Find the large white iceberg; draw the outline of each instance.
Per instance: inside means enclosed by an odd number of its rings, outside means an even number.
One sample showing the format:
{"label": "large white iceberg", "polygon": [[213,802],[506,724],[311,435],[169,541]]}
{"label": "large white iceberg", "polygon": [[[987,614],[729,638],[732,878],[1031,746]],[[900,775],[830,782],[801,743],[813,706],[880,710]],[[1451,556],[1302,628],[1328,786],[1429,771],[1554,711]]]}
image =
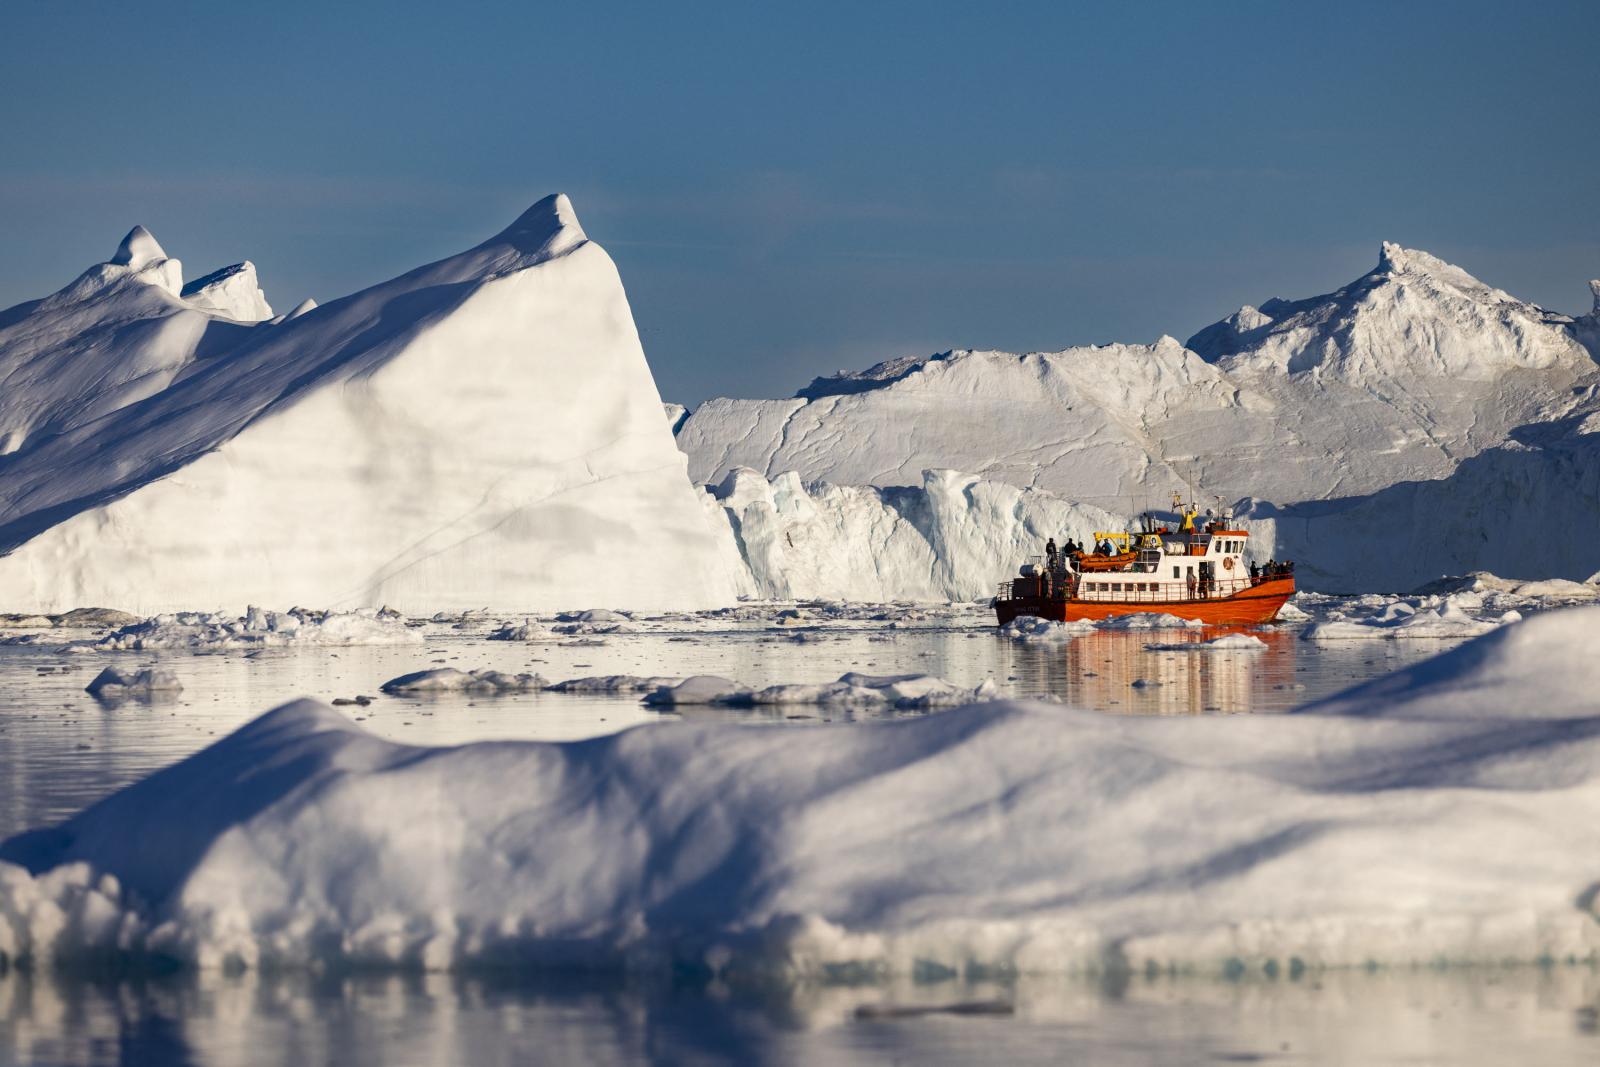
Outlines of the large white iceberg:
{"label": "large white iceberg", "polygon": [[543,199],[501,233],[470,250],[281,321],[243,325],[216,315],[268,313],[248,269],[214,275],[185,299],[178,267],[145,231],[134,231],[116,257],[54,296],[0,315],[0,435],[9,454],[0,473],[0,602],[13,609],[44,612],[93,602],[146,613],[264,603],[310,603],[346,608],[387,605],[424,614],[446,607],[540,608],[591,600],[627,607],[709,607],[733,602],[735,574],[684,475],[614,264],[581,229],[565,196]]}
{"label": "large white iceberg", "polygon": [[712,972],[796,975],[930,973],[973,966],[1013,971],[1070,971],[1182,966],[1208,973],[1262,967],[1597,959],[1600,834],[1600,607],[1548,612],[1293,714],[1194,718],[1120,717],[1037,704],[998,703],[892,722],[793,729],[700,723],[645,727],[578,743],[492,742],[431,750],[382,741],[320,703],[291,703],[55,828],[22,834],[0,845],[0,956],[37,962],[166,956],[202,966],[688,966]]}
{"label": "large white iceberg", "polygon": [[[885,488],[921,485],[925,470],[945,468],[1129,515],[1166,501],[1175,488],[1204,500],[1245,501],[1260,558],[1297,558],[1302,585],[1332,591],[1408,589],[1439,574],[1487,567],[1508,575],[1584,577],[1600,566],[1600,553],[1589,533],[1600,518],[1600,386],[1598,313],[1575,320],[1516,299],[1423,252],[1384,244],[1376,269],[1330,295],[1247,307],[1182,343],[1165,336],[1152,345],[1108,345],[1029,354],[967,350],[897,360],[817,380],[789,400],[707,400],[684,421],[676,436],[696,480],[714,484],[745,467],[775,481],[793,471],[802,481]],[[820,506],[846,507],[838,488]]]}

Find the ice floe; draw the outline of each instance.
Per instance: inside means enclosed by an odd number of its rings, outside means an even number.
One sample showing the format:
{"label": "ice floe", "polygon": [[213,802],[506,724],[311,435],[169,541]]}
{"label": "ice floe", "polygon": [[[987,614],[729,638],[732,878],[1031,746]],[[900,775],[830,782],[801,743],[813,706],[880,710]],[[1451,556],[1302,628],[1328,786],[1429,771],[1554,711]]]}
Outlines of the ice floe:
{"label": "ice floe", "polygon": [[325,613],[268,611],[252,607],[242,618],[224,613],[179,613],[160,615],[120,628],[95,641],[70,644],[67,651],[144,651],[162,649],[248,649],[281,647],[401,644],[419,643],[423,636],[400,616],[371,609]]}
{"label": "ice floe", "polygon": [[409,673],[390,680],[380,687],[384,693],[408,695],[455,692],[507,693],[536,691],[545,688],[546,680],[537,674],[521,673],[515,674],[487,669],[464,671],[452,668],[440,668]]}
{"label": "ice floe", "polygon": [[1266,643],[1259,638],[1247,633],[1229,633],[1207,640],[1190,642],[1152,643],[1144,646],[1147,650],[1162,651],[1205,652],[1209,651],[1232,652],[1253,652],[1264,651],[1267,647]]}
{"label": "ice floe", "polygon": [[913,674],[877,676],[852,671],[829,683],[786,683],[755,689],[719,676],[696,676],[657,689],[644,697],[647,704],[666,706],[705,704],[732,706],[824,705],[910,709],[943,707],[991,699],[998,693],[993,682],[986,682],[975,688],[963,687],[929,675]]}
{"label": "ice floe", "polygon": [[121,697],[148,696],[160,693],[176,693],[182,690],[182,685],[174,672],[168,669],[156,668],[145,669],[134,672],[124,672],[112,667],[105,667],[88,685],[85,691],[96,697],[113,700]]}
{"label": "ice floe", "polygon": [[506,623],[487,635],[487,640],[515,642],[531,642],[548,640],[552,637],[547,630],[531,618],[520,624]]}
{"label": "ice floe", "polygon": [[1523,616],[1511,610],[1496,619],[1473,618],[1454,600],[1444,600],[1435,606],[1418,608],[1401,602],[1392,603],[1362,619],[1333,619],[1312,623],[1301,631],[1302,639],[1310,641],[1335,641],[1381,639],[1458,639],[1481,635],[1509,622],[1519,621]]}
{"label": "ice floe", "polygon": [[589,694],[646,693],[679,685],[684,679],[677,677],[654,676],[612,675],[584,677],[565,680],[548,686],[548,690],[554,692]]}

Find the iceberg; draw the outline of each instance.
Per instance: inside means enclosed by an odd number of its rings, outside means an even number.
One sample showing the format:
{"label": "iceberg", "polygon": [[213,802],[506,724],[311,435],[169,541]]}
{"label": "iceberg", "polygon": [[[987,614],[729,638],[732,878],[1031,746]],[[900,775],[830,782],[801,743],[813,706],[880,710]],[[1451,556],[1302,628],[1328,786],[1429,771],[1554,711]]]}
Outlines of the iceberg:
{"label": "iceberg", "polygon": [[504,231],[473,248],[339,300],[259,323],[235,321],[268,313],[247,264],[209,277],[185,297],[179,267],[145,230],[134,231],[114,258],[51,297],[0,314],[0,441],[0,604],[40,615],[87,603],[113,604],[145,616],[206,606],[238,611],[250,603],[319,603],[343,610],[387,604],[423,615],[444,608],[546,609],[591,598],[619,607],[706,608],[734,602],[737,573],[684,475],[615,265],[584,233],[565,195],[542,199]]}
{"label": "iceberg", "polygon": [[[1062,505],[1094,505],[1126,518],[1167,501],[1175,488],[1202,502],[1233,501],[1252,527],[1252,559],[1296,558],[1301,586],[1335,592],[1409,589],[1447,569],[1581,579],[1600,567],[1600,549],[1587,534],[1600,520],[1600,366],[1600,311],[1576,320],[1517,299],[1426,253],[1385,243],[1376,269],[1329,295],[1249,306],[1189,338],[1028,353],[956,350],[818,379],[788,400],[711,399],[689,414],[676,433],[693,477],[736,505],[757,495],[749,470],[773,483],[772,495],[796,495],[791,486],[831,483],[813,502],[827,517],[812,526],[851,524],[859,555],[896,557],[893,526],[855,521],[873,488],[886,504],[923,483],[924,471],[954,468],[981,482],[1052,493]],[[782,553],[802,585],[836,556],[831,545],[811,544]],[[762,537],[744,555],[762,590],[780,586]],[[908,597],[925,581],[890,571],[870,588]]]}
{"label": "iceberg", "polygon": [[175,960],[189,966],[442,969],[487,966],[677,969],[727,977],[792,978],[963,972],[1117,972],[1174,967],[1203,974],[1288,973],[1298,968],[1600,959],[1595,857],[1600,848],[1600,606],[1549,611],[1291,714],[1213,718],[1112,716],[1044,704],[1000,702],[881,722],[792,729],[696,722],[641,727],[579,743],[492,742],[428,749],[383,741],[327,706],[304,700],[275,709],[195,755],[107,798],[64,823],[0,842],[0,957],[39,965],[116,961],[126,967]]}
{"label": "iceberg", "polygon": [[793,471],[769,479],[742,467],[729,473],[708,495],[705,504],[731,531],[730,557],[743,562],[740,591],[764,598],[939,601],[988,599],[1026,557],[1040,554],[1046,539],[1087,538],[1096,530],[1121,529],[1126,520],[1098,508],[1072,503],[1050,494],[947,470],[924,470],[916,487],[885,488],[804,483]]}

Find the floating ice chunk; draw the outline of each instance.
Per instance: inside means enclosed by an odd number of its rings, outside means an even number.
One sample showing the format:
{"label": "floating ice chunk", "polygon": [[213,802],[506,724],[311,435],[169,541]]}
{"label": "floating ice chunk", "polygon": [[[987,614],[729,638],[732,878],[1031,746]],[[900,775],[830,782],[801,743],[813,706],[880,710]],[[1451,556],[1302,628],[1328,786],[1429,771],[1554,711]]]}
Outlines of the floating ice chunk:
{"label": "floating ice chunk", "polygon": [[159,649],[218,649],[395,644],[420,643],[421,633],[407,626],[402,618],[370,608],[348,613],[275,612],[251,607],[243,618],[219,613],[180,613],[160,615],[121,628],[93,642],[80,642],[66,647],[73,652],[112,651],[141,651]]}
{"label": "floating ice chunk", "polygon": [[1450,599],[1444,599],[1437,608],[1417,610],[1399,610],[1399,605],[1392,605],[1376,616],[1365,619],[1334,619],[1314,623],[1303,630],[1301,636],[1303,640],[1318,641],[1424,639],[1457,639],[1482,635],[1502,624],[1502,620],[1482,620],[1471,617]]}
{"label": "floating ice chunk", "polygon": [[671,685],[661,687],[644,696],[644,703],[655,706],[699,705],[736,702],[740,700],[747,700],[751,692],[749,688],[727,678],[710,675],[695,675]]}
{"label": "floating ice chunk", "polygon": [[569,679],[547,686],[547,691],[569,693],[610,694],[621,693],[649,693],[661,689],[674,687],[685,680],[680,677],[656,676],[611,675]]}
{"label": "floating ice chunk", "polygon": [[550,636],[549,632],[533,620],[527,619],[521,624],[505,624],[486,636],[488,640],[515,642],[528,642],[548,640]]}
{"label": "floating ice chunk", "polygon": [[1252,652],[1263,651],[1268,647],[1266,642],[1250,634],[1232,633],[1205,641],[1146,644],[1145,649],[1153,651],[1195,651]]}
{"label": "floating ice chunk", "polygon": [[1167,613],[1136,613],[1128,615],[1118,616],[1095,622],[1095,628],[1105,630],[1145,630],[1202,628],[1205,624],[1198,620],[1186,619]]}
{"label": "floating ice chunk", "polygon": [[1280,609],[1276,617],[1276,621],[1288,623],[1308,621],[1313,617],[1295,604],[1286,602]]}
{"label": "floating ice chunk", "polygon": [[180,692],[183,688],[175,673],[163,668],[145,669],[130,673],[125,673],[112,667],[106,667],[86,686],[86,692],[96,697],[115,698]]}
{"label": "floating ice chunk", "polygon": [[536,691],[544,688],[547,681],[537,674],[512,674],[486,669],[465,672],[450,667],[410,673],[390,680],[380,687],[383,692],[394,694],[418,694],[475,691],[499,693]]}
{"label": "floating ice chunk", "polygon": [[993,681],[987,681],[976,688],[962,687],[933,676],[918,674],[879,676],[850,672],[833,682],[780,684],[754,690],[727,679],[712,677],[691,678],[677,686],[664,688],[646,698],[646,703],[707,704],[736,706],[828,705],[909,709],[951,706],[994,699],[999,690]]}
{"label": "floating ice chunk", "polygon": [[584,611],[560,613],[556,617],[558,622],[569,623],[608,624],[618,624],[631,622],[633,617],[624,613],[607,609],[589,609]]}
{"label": "floating ice chunk", "polygon": [[1000,635],[1018,641],[1051,643],[1070,640],[1074,636],[1092,632],[1095,628],[1094,623],[1087,620],[1068,622],[1048,620],[1033,616],[1019,616],[999,629]]}
{"label": "floating ice chunk", "polygon": [[1559,602],[1589,602],[1600,598],[1600,586],[1586,582],[1581,583],[1563,579],[1547,579],[1545,580],[1524,582],[1516,586],[1515,591],[1516,595],[1532,599]]}

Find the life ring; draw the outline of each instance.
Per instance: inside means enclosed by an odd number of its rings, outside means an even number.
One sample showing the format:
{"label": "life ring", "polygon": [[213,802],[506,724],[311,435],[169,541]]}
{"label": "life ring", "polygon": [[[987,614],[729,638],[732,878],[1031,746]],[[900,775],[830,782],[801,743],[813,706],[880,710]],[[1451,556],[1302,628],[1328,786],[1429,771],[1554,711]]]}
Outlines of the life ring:
{"label": "life ring", "polygon": [[1226,557],[1223,561],[1223,565],[1226,570],[1230,570],[1234,569],[1235,563],[1234,559],[1231,557]]}

